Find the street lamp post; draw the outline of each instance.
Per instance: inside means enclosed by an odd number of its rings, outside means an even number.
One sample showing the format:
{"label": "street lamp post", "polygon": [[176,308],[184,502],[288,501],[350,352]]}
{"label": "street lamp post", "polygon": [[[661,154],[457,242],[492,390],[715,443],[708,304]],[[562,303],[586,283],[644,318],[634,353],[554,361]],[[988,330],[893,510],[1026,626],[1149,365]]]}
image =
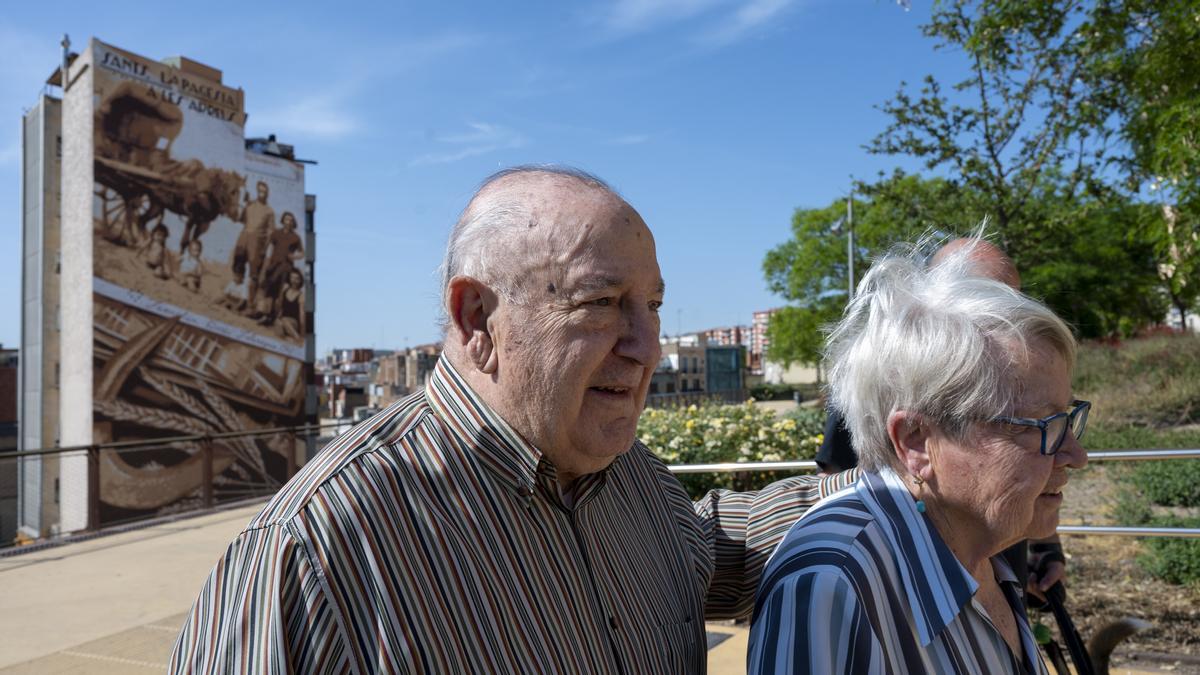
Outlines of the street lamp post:
{"label": "street lamp post", "polygon": [[848,269],[848,300],[852,300],[854,296],[855,285],[854,264],[854,234],[853,211],[853,188],[852,186],[847,203],[847,225],[848,237],[847,241]]}

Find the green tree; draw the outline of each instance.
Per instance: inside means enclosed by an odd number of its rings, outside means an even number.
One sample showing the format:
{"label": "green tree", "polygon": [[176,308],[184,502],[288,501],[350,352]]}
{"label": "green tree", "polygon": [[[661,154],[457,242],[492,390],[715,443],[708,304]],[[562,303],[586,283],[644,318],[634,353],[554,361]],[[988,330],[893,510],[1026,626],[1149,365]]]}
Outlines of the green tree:
{"label": "green tree", "polygon": [[1156,248],[1146,223],[1155,210],[1150,206],[1114,196],[1103,199],[1081,199],[1056,192],[1052,185],[1037,189],[1029,207],[1029,216],[1044,225],[1036,232],[1036,245],[1022,247],[1013,259],[1023,278],[1023,290],[1047,303],[1084,338],[1130,336],[1139,328],[1159,321],[1165,315],[1167,302],[1156,271]]}
{"label": "green tree", "polygon": [[[824,342],[822,327],[839,319],[847,300],[849,265],[846,199],[840,199],[823,208],[795,210],[792,220],[792,238],[767,252],[763,267],[769,289],[792,303],[773,315],[768,331],[770,360],[786,364],[819,362]],[[862,197],[854,203],[854,260],[856,278],[861,278],[871,257],[902,241],[909,241],[928,231],[968,232],[977,221],[962,221],[962,191],[943,179],[925,179],[897,171],[873,184],[857,184]]]}
{"label": "green tree", "polygon": [[[1185,90],[1170,100],[1188,99],[1159,112],[1179,124],[1170,135],[1171,143],[1196,149],[1197,44],[1196,0],[1166,4],[1147,0],[1030,0],[944,0],[935,2],[924,31],[942,49],[962,53],[970,74],[948,88],[930,75],[915,94],[903,83],[897,95],[881,107],[891,121],[867,148],[875,153],[920,158],[929,170],[947,171],[952,185],[961,186],[969,212],[988,214],[999,243],[1014,259],[1026,279],[1026,290],[1042,298],[1086,336],[1126,334],[1143,324],[1160,320],[1165,312],[1162,292],[1186,305],[1200,288],[1186,283],[1197,270],[1196,219],[1183,209],[1164,208],[1158,227],[1111,169],[1127,146],[1134,150],[1123,163],[1134,175],[1150,166],[1195,172],[1200,162],[1180,164],[1178,151],[1160,162],[1161,128],[1140,104],[1182,82]],[[1174,26],[1186,17],[1187,28]]]}
{"label": "green tree", "polygon": [[[1088,199],[1068,194],[1054,172],[1048,172],[1032,191],[1025,208],[1028,217],[1042,224],[1014,260],[1021,274],[1025,291],[1047,302],[1084,337],[1130,335],[1136,328],[1159,319],[1165,310],[1165,298],[1158,290],[1154,249],[1140,225],[1151,209],[1116,196]],[[820,209],[797,209],[792,220],[792,238],[768,251],[763,265],[769,289],[791,302],[771,317],[769,359],[783,363],[819,361],[824,342],[823,327],[839,319],[847,299],[847,235],[842,220],[846,212],[844,198]],[[860,279],[872,257],[898,243],[911,241],[926,233],[948,237],[974,234],[989,214],[988,197],[947,179],[930,179],[897,171],[872,183],[858,183],[855,211],[855,272]]]}
{"label": "green tree", "polygon": [[1083,0],[1022,2],[953,0],[935,2],[929,23],[921,27],[925,35],[936,40],[938,49],[960,52],[967,61],[969,75],[949,88],[930,74],[914,94],[906,84],[880,108],[891,118],[887,127],[867,146],[872,153],[911,156],[922,160],[928,170],[948,170],[952,179],[983,201],[1002,246],[1013,256],[1020,256],[1025,246],[1035,246],[1040,222],[1030,217],[1037,195],[1049,173],[1056,173],[1061,187],[1069,196],[1088,189],[1097,194],[1106,186],[1096,177],[1111,132],[1104,123],[1108,110],[1087,65],[1086,44],[1093,27]]}
{"label": "green tree", "polygon": [[1091,40],[1090,79],[1108,93],[1127,152],[1118,159],[1126,172],[1129,191],[1148,191],[1159,208],[1145,223],[1158,255],[1160,276],[1182,323],[1200,295],[1200,169],[1200,65],[1200,2],[1189,0],[1162,2],[1158,0],[1101,0],[1093,11],[1096,30]]}

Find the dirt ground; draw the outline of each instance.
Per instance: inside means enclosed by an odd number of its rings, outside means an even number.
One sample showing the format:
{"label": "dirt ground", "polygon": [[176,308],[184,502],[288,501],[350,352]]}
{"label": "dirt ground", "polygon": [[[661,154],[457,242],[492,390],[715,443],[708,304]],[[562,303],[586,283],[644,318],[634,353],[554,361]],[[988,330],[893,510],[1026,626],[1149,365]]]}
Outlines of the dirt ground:
{"label": "dirt ground", "polygon": [[[1147,669],[1156,668],[1171,672],[1200,674],[1200,587],[1175,586],[1152,578],[1137,565],[1135,560],[1140,550],[1137,540],[1129,537],[1089,535],[1085,536],[1064,536],[1064,548],[1068,561],[1068,608],[1079,631],[1086,640],[1108,622],[1129,616],[1142,619],[1152,624],[1153,628],[1129,638],[1118,647],[1113,658],[1113,664]],[[1111,509],[1115,502],[1121,468],[1115,465],[1094,465],[1073,476],[1066,490],[1061,520],[1063,524],[1112,525],[1128,524],[1114,522]],[[1043,623],[1053,625],[1053,618],[1046,614]]]}

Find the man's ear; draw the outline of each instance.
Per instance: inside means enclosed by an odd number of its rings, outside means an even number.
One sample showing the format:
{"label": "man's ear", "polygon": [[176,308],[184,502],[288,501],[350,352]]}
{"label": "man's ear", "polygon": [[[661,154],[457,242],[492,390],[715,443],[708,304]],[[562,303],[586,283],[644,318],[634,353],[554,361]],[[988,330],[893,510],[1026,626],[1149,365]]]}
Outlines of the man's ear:
{"label": "man's ear", "polygon": [[483,374],[495,374],[498,365],[497,350],[488,325],[490,317],[497,307],[497,296],[486,284],[472,277],[461,275],[452,278],[449,285],[448,312],[453,340],[463,347],[471,364]]}
{"label": "man's ear", "polygon": [[928,420],[921,414],[902,410],[891,412],[887,421],[888,435],[900,464],[906,471],[908,476],[919,478],[927,482],[933,478],[929,445],[933,429]]}

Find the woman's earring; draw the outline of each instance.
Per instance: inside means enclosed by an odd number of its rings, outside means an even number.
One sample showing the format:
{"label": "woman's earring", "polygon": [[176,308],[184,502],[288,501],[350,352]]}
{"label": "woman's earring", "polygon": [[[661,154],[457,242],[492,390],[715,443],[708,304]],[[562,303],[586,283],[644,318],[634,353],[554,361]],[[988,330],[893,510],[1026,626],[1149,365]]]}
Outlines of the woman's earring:
{"label": "woman's earring", "polygon": [[[922,514],[926,512],[926,506],[924,500],[918,499],[915,505],[918,512]],[[923,479],[918,476],[913,476],[913,480],[916,485],[920,488],[924,483]]]}

